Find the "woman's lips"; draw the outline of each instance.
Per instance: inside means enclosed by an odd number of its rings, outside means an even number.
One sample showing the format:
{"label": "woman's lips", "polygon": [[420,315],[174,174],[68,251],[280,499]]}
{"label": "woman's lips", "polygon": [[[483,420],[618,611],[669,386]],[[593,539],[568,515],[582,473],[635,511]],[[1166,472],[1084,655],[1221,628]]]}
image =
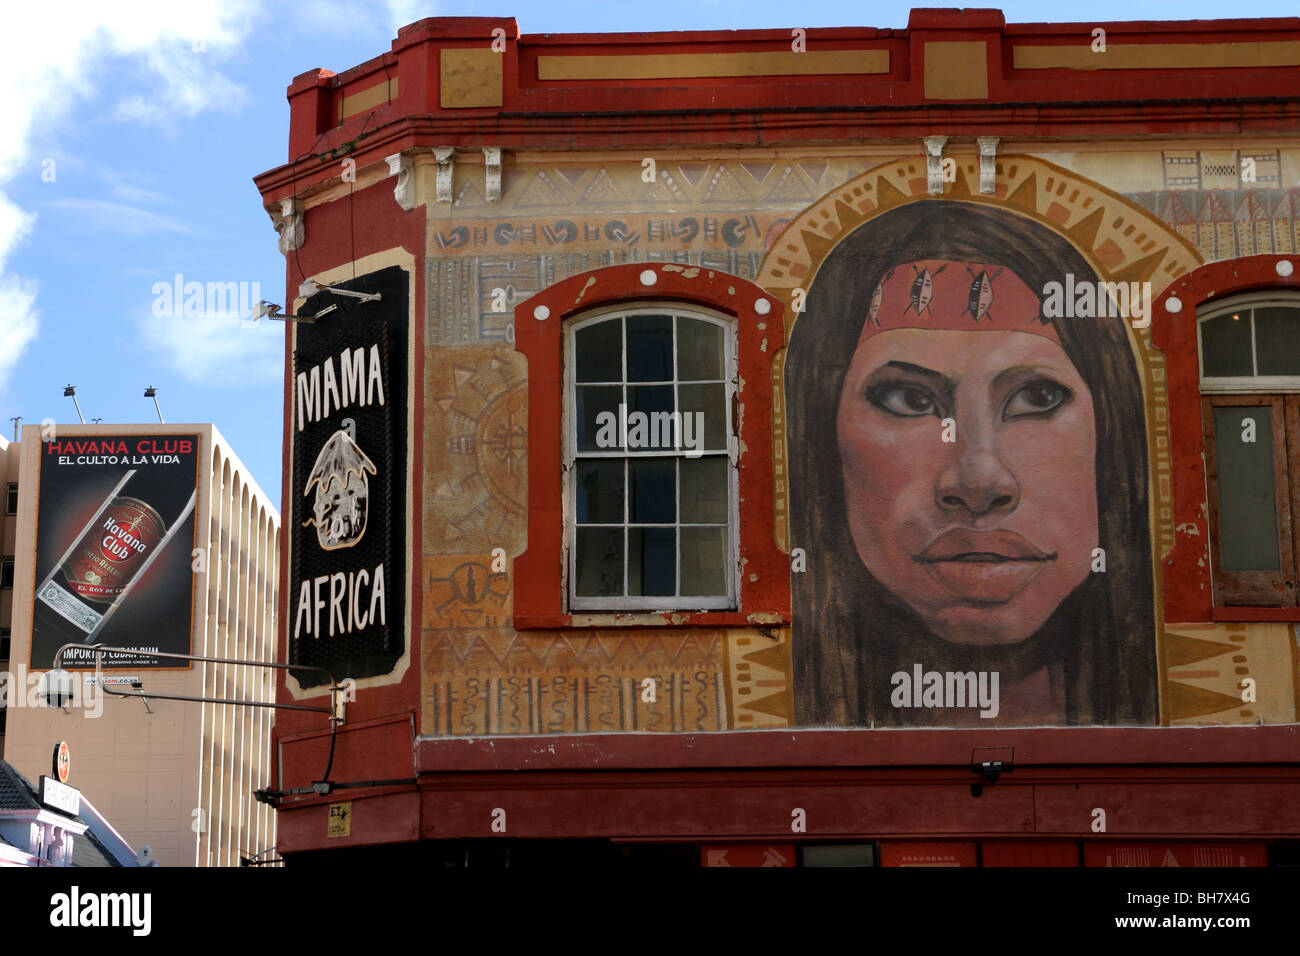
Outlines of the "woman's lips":
{"label": "woman's lips", "polygon": [[936,581],[960,598],[975,603],[1006,603],[1027,586],[1057,555],[1044,553],[1023,537],[1009,530],[979,531],[959,528],[943,533],[915,558]]}

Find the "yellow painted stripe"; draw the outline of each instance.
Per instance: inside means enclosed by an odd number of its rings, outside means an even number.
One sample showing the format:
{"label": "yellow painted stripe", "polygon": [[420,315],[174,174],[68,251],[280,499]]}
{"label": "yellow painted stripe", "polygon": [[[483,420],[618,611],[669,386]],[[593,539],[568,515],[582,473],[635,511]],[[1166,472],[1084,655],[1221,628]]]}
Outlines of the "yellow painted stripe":
{"label": "yellow painted stripe", "polygon": [[538,61],[538,80],[603,80],[672,79],[747,76],[775,76],[888,73],[889,69],[889,50],[837,50],[796,53],[783,51],[769,52],[572,56],[539,56]]}
{"label": "yellow painted stripe", "polygon": [[396,97],[397,93],[398,78],[392,78],[385,83],[383,82],[366,89],[341,98],[339,106],[339,120],[341,121],[355,114],[374,107]]}
{"label": "yellow painted stripe", "polygon": [[1039,69],[1062,68],[1074,70],[1285,67],[1300,65],[1300,42],[1290,41],[1202,44],[1138,44],[1108,45],[1105,52],[1093,52],[1089,40],[1083,39],[1076,45],[1019,45],[1013,47],[1013,64],[1015,69]]}

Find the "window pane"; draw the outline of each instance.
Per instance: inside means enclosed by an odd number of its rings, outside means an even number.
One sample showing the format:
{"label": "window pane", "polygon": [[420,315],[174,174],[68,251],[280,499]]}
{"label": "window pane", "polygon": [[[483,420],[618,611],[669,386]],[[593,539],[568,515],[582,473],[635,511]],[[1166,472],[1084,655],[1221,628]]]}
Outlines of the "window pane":
{"label": "window pane", "polygon": [[[1215,407],[1215,449],[1218,471],[1221,558],[1223,571],[1274,571],[1280,569],[1279,556],[1271,407],[1266,406]],[[1247,440],[1247,419],[1253,420],[1253,442]]]}
{"label": "window pane", "polygon": [[676,519],[676,479],[674,459],[630,459],[628,463],[630,474],[631,497],[630,522],[641,524],[674,523]]}
{"label": "window pane", "polygon": [[[727,418],[727,407],[725,399],[725,386],[721,383],[704,385],[679,385],[679,398],[683,415],[682,426],[685,447],[689,449],[711,451],[726,450]],[[701,445],[701,426],[704,434]]]}
{"label": "window pane", "polygon": [[575,423],[577,430],[577,447],[579,451],[612,450],[620,449],[619,418],[619,406],[622,401],[623,390],[621,386],[577,386]]}
{"label": "window pane", "polygon": [[630,528],[628,532],[629,538],[629,594],[636,596],[671,596],[676,593],[675,532],[674,528]]}
{"label": "window pane", "polygon": [[722,595],[727,593],[726,526],[681,528],[682,595]]}
{"label": "window pane", "polygon": [[1257,364],[1259,375],[1300,375],[1300,309],[1289,307],[1266,307],[1254,309]]}
{"label": "window pane", "polygon": [[623,529],[589,528],[578,528],[576,532],[576,548],[574,572],[575,580],[575,594],[582,596],[623,596]]}
{"label": "window pane", "polygon": [[575,333],[576,364],[576,382],[615,382],[623,380],[622,345],[622,320],[616,319],[597,323],[583,327]]}
{"label": "window pane", "polygon": [[628,386],[627,442],[630,451],[651,449],[673,450],[676,427],[673,423],[673,386]]}
{"label": "window pane", "polygon": [[[1249,309],[1243,309],[1238,312],[1223,315],[1200,324],[1204,377],[1249,376],[1254,374],[1251,356]],[[1239,320],[1232,319],[1234,314],[1240,316]]]}
{"label": "window pane", "polygon": [[678,317],[678,380],[683,381],[710,379],[719,380],[723,378],[723,328],[707,322]]}
{"label": "window pane", "polygon": [[709,523],[725,524],[728,520],[728,461],[726,457],[713,456],[693,459],[687,458],[680,459],[681,479],[681,524]]}
{"label": "window pane", "polygon": [[577,523],[582,524],[622,524],[624,520],[624,463],[622,459],[612,460],[580,460],[577,465]]}
{"label": "window pane", "polygon": [[627,317],[628,355],[628,381],[671,381],[673,377],[672,350],[672,318],[666,315],[640,316]]}

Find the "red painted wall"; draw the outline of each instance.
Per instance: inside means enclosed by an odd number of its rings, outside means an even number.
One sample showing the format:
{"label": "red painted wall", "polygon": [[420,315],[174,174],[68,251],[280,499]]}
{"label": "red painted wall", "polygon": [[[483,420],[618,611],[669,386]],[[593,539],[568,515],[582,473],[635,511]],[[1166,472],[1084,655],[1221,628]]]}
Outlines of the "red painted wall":
{"label": "red painted wall", "polygon": [[[1217,300],[1261,289],[1300,289],[1300,274],[1280,275],[1276,265],[1281,261],[1295,262],[1296,256],[1256,255],[1209,263],[1171,283],[1156,300],[1152,316],[1152,339],[1165,355],[1169,405],[1171,451],[1173,462],[1174,527],[1185,529],[1176,532],[1176,545],[1164,561],[1165,620],[1172,622],[1245,621],[1300,621],[1300,608],[1213,608],[1210,572],[1208,514],[1205,510],[1206,480],[1201,415],[1200,374],[1198,363],[1197,312]],[[1177,312],[1169,307],[1177,300]]]}

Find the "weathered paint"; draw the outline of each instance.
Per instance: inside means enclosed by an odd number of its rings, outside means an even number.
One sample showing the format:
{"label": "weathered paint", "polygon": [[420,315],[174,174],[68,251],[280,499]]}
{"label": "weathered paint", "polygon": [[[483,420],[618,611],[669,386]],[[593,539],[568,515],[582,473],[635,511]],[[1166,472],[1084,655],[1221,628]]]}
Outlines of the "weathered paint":
{"label": "weathered paint", "polygon": [[[729,732],[789,724],[791,631],[786,518],[769,500],[786,501],[783,375],[794,288],[805,287],[837,239],[888,207],[929,199],[919,137],[945,131],[959,174],[944,198],[993,204],[1063,233],[1118,279],[1150,278],[1159,294],[1206,271],[1204,295],[1286,284],[1268,271],[1300,241],[1294,213],[1268,211],[1269,239],[1197,214],[1188,222],[1153,206],[1181,202],[1176,163],[1196,164],[1201,200],[1233,185],[1213,170],[1241,151],[1269,151],[1279,187],[1293,186],[1296,67],[1222,67],[1206,75],[1167,68],[1171,43],[1206,62],[1246,43],[1300,44],[1300,20],[1103,24],[1121,69],[1085,68],[1070,60],[1093,25],[1005,25],[998,11],[913,10],[907,30],[810,30],[809,49],[869,54],[857,83],[806,73],[762,75],[764,57],[789,49],[789,31],[528,37],[508,18],[433,18],[402,30],[389,52],[342,74],[310,70],[290,85],[289,163],[256,178],[265,203],[296,197],[306,208],[304,246],[286,258],[286,287],[395,249],[413,260],[411,488],[425,491],[409,518],[410,663],[394,682],[361,687],[336,746],[333,780],[422,780],[418,816],[412,784],[353,791],[352,841],[369,844],[423,837],[488,835],[484,814],[512,792],[510,834],[789,839],[788,818],[767,820],[768,804],[799,800],[822,836],[975,839],[1005,833],[1090,838],[1082,789],[1133,821],[1129,836],[1236,834],[1237,807],[1260,835],[1293,835],[1295,694],[1294,611],[1210,608],[1191,301],[1176,322],[1156,307],[1151,347],[1139,347],[1152,467],[1172,477],[1152,489],[1162,696],[1176,683],[1220,694],[1236,680],[1233,665],[1178,665],[1190,639],[1220,644],[1279,681],[1268,707],[1184,712],[1162,700],[1159,721],[1284,722],[1284,727],[1139,730]],[[736,612],[569,615],[562,610],[559,445],[538,436],[560,421],[560,336],[533,328],[635,292],[642,269],[658,271],[654,295],[716,307],[758,289],[775,307],[765,317],[741,316],[741,423],[743,606]],[[626,688],[602,663],[616,648],[635,648],[658,668],[677,655],[689,661],[670,707],[646,713],[664,733],[602,734]],[[726,79],[686,75],[704,60],[674,60],[673,75],[577,80],[545,79],[571,69],[625,70],[626,65],[572,62],[609,53],[662,61],[666,55],[747,55],[758,73]],[[319,778],[329,743],[314,717],[284,711],[276,720],[286,788]],[[512,445],[502,453],[526,467],[526,508],[491,467],[471,467],[466,449],[492,428],[511,428],[526,413],[526,453]],[[562,718],[535,721],[540,737],[510,738],[524,722],[497,702],[551,674],[567,674]],[[457,567],[491,563],[489,544],[515,560],[490,625],[457,588]],[[325,847],[325,804],[338,796],[292,798],[280,816],[285,849]],[[971,750],[1014,744],[1018,769],[972,797]],[[1016,141],[999,155],[995,193],[978,194],[973,135]],[[433,200],[436,165],[429,146],[457,145],[453,208]],[[412,159],[413,210],[396,204],[385,158],[404,150]],[[484,202],[483,144],[506,149],[501,204]],[[636,192],[647,153],[677,182],[681,196]],[[431,690],[459,693],[476,680],[475,710],[434,707]],[[482,307],[495,282],[523,292],[504,313]],[[466,77],[499,77],[500,104],[475,99]],[[498,69],[479,55],[499,27],[507,38]],[[1202,265],[1204,260],[1250,250],[1272,241],[1276,253]],[[877,786],[883,813],[867,814],[856,793]],[[553,303],[549,322],[519,314],[533,300]],[[759,682],[767,682],[766,708],[742,706]],[[947,70],[937,43],[966,45]],[[935,95],[976,89],[983,78],[987,101]],[[703,698],[694,674],[703,660],[713,683]],[[1172,754],[1205,768],[1189,775],[1167,762]],[[356,160],[356,182],[341,180],[341,159]],[[535,787],[519,792],[513,771],[526,768]],[[1233,819],[1207,812],[1229,799]],[[828,777],[792,767],[836,767]],[[476,735],[427,741],[425,733]]]}

